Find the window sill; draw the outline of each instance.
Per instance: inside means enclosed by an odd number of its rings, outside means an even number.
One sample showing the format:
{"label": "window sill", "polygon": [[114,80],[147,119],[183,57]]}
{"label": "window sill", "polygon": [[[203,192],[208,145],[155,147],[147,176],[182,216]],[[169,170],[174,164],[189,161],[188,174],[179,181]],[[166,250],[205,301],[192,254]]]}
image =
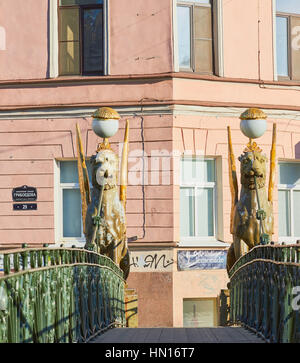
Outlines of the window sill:
{"label": "window sill", "polygon": [[230,247],[230,244],[228,243],[219,241],[214,238],[211,238],[207,237],[209,238],[195,239],[181,239],[179,242],[178,247]]}
{"label": "window sill", "polygon": [[218,77],[215,73],[210,71],[203,72],[199,72],[192,70],[194,69],[184,68],[180,68],[178,72],[174,72],[177,73],[184,73],[197,75],[202,76],[211,76]]}
{"label": "window sill", "polygon": [[277,86],[300,86],[300,81],[290,80],[267,80],[263,81],[258,79],[240,78],[222,77],[211,73],[207,74],[184,70],[180,70],[175,72],[140,74],[118,75],[100,75],[96,76],[88,75],[84,76],[80,75],[59,76],[51,78],[29,79],[5,80],[0,80],[0,85],[18,86],[23,85],[25,86],[35,84],[47,84],[69,82],[69,83],[87,81],[85,82],[110,81],[114,82],[117,81],[121,81],[153,79],[171,79],[175,78],[190,79],[196,79],[207,81],[211,81],[235,83],[241,83],[260,84],[266,86],[274,85]]}
{"label": "window sill", "polygon": [[214,81],[223,82],[236,83],[259,84],[266,86],[300,86],[300,80],[292,80],[289,78],[278,78],[278,80],[263,80],[247,78],[236,78],[219,76],[215,74],[211,73],[200,73],[191,71],[184,69],[182,69],[173,73],[173,77],[176,78],[197,79],[201,80]]}

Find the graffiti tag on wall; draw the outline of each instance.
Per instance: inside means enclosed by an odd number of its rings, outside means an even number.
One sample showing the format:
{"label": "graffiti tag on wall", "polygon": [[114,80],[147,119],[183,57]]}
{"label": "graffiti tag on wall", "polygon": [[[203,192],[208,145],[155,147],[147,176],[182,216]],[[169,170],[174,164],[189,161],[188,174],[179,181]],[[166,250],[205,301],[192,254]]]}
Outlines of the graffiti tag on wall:
{"label": "graffiti tag on wall", "polygon": [[172,265],[174,264],[174,260],[172,256],[172,251],[147,252],[147,253],[140,252],[136,252],[132,251],[130,259],[130,269],[132,272],[153,271],[172,271]]}

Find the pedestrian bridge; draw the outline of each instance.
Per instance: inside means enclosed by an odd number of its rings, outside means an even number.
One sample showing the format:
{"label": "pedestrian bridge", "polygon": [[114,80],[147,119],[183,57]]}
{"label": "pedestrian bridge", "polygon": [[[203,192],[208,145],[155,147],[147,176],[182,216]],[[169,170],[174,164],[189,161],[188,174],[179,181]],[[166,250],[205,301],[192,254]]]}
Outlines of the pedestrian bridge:
{"label": "pedestrian bridge", "polygon": [[27,342],[42,343],[78,343],[82,342],[105,343],[182,343],[269,342],[300,342],[300,310],[299,301],[300,271],[300,244],[290,246],[276,245],[257,246],[238,260],[229,272],[230,282],[230,326],[214,328],[167,328],[131,329],[126,327],[124,295],[125,285],[122,271],[109,258],[87,250],[74,248],[69,249],[59,248],[21,249],[1,252],[0,257],[2,271],[0,277],[0,342],[15,343]]}
{"label": "pedestrian bridge", "polygon": [[170,344],[175,343],[179,344],[186,343],[237,343],[264,343],[265,341],[257,336],[257,335],[241,327],[217,327],[215,328],[119,328],[110,330],[89,342],[92,343],[127,343],[131,344],[142,343],[155,343],[159,344],[166,343]]}

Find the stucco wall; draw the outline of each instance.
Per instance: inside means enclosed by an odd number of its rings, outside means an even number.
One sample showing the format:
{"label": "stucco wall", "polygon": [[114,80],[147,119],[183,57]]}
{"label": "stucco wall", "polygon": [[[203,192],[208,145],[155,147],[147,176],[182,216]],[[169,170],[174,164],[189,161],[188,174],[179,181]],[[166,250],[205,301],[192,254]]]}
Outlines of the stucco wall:
{"label": "stucco wall", "polygon": [[173,276],[172,272],[138,272],[136,273],[130,273],[128,280],[128,287],[136,289],[138,297],[138,315],[139,327],[173,327],[173,303],[172,299],[173,291]]}
{"label": "stucco wall", "polygon": [[183,299],[216,298],[218,297],[222,289],[226,289],[228,280],[227,274],[226,270],[196,270],[194,271],[179,271],[174,273],[173,278],[173,293],[174,315],[174,327],[183,327]]}
{"label": "stucco wall", "polygon": [[109,27],[110,63],[110,74],[114,75],[127,74],[142,74],[168,72],[172,71],[172,0],[147,0],[141,1],[131,0],[125,1],[115,0],[111,0],[109,5],[110,23]]}
{"label": "stucco wall", "polygon": [[5,29],[6,37],[6,49],[0,52],[0,80],[35,79],[46,78],[48,69],[48,0],[16,0],[0,1],[0,25]]}
{"label": "stucco wall", "polygon": [[[108,21],[107,25],[108,35],[109,75],[147,74],[169,72],[174,71],[173,37],[173,15],[172,0],[130,0],[126,1],[110,0],[108,10]],[[258,1],[238,0],[223,1],[222,32],[223,36],[224,76],[229,77],[269,80],[273,80],[274,56],[273,31],[273,0]],[[21,0],[1,1],[0,8],[0,26],[5,30],[6,38],[6,50],[0,50],[1,63],[0,80],[33,79],[49,78],[50,48],[50,23],[54,21],[50,18],[49,5],[50,0],[29,0],[25,2]]]}
{"label": "stucco wall", "polygon": [[260,1],[256,0],[252,1],[244,0],[234,0],[230,1],[223,1],[224,53],[224,69],[225,77],[247,78],[256,79],[273,80],[273,21],[272,0]]}
{"label": "stucco wall", "polygon": [[[106,28],[108,32],[108,46],[109,74],[115,75],[172,72],[172,0],[154,0],[140,1],[132,0],[126,1],[110,0],[108,10],[108,22]],[[50,0],[10,0],[0,2],[0,26],[5,30],[6,38],[6,49],[0,51],[1,66],[0,73],[0,80],[37,79],[49,78],[50,48],[50,22],[54,22],[50,15],[49,8]],[[55,39],[55,44],[59,40]]]}
{"label": "stucco wall", "polygon": [[[237,159],[243,152],[248,141],[246,137],[240,131],[240,121],[238,117],[225,117],[221,115],[217,117],[202,116],[200,115],[177,115],[174,119],[174,139],[173,148],[181,153],[188,152],[199,155],[214,156],[222,158],[221,164],[222,174],[222,194],[221,201],[219,196],[218,200],[223,203],[222,217],[223,225],[223,229],[222,233],[226,242],[231,242],[230,225],[231,195],[230,191],[228,169],[228,155],[227,126],[231,127],[233,147],[235,156],[238,176],[239,190],[241,189],[240,182],[240,163]],[[300,126],[296,120],[280,118],[269,117],[267,131],[264,136],[256,140],[258,144],[269,159],[272,139],[272,128],[273,123],[277,123],[277,161],[280,159],[292,159],[299,158]],[[175,229],[179,224],[180,219],[179,212],[179,187],[175,185],[174,196],[174,223]],[[278,241],[278,200],[277,185],[275,183],[274,194],[274,207],[275,229],[274,240]],[[179,228],[175,230],[175,240],[180,240]],[[276,183],[278,175],[276,173]],[[266,169],[269,170],[269,164]]]}
{"label": "stucco wall", "polygon": [[[54,215],[58,213],[54,208],[54,187],[56,182],[54,178],[54,159],[77,158],[75,131],[76,121],[80,124],[84,146],[87,156],[94,154],[98,143],[102,141],[94,134],[91,128],[91,118],[80,118],[76,119],[64,118],[52,118],[48,119],[0,120],[0,151],[0,241],[0,245],[20,243],[38,244],[55,242],[54,226]],[[173,242],[173,185],[160,185],[161,179],[159,168],[162,162],[160,150],[172,150],[172,116],[158,116],[130,117],[130,130],[129,179],[127,210],[128,237],[138,236],[140,242]],[[12,211],[12,188],[27,185],[37,187],[38,197],[37,203],[38,207],[37,211]],[[142,151],[141,121],[144,127],[145,167],[145,193],[146,233],[143,239],[143,189],[141,185],[141,177],[142,165],[141,161]],[[119,155],[119,143],[123,143],[125,118],[120,121],[120,130],[111,140],[112,147]],[[150,156],[157,157],[159,161],[158,170],[154,167],[152,172]]]}

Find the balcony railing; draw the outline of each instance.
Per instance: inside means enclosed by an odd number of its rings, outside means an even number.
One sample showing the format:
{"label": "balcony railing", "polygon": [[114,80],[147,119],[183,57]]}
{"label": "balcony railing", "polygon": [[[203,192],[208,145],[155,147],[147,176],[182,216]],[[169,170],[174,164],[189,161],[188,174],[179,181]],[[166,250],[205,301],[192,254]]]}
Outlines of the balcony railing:
{"label": "balcony railing", "polygon": [[270,342],[300,342],[300,244],[287,246],[275,245],[257,246],[238,260],[229,272],[230,282],[230,315],[231,323],[244,325],[258,334],[266,340]]}
{"label": "balcony railing", "polygon": [[111,327],[126,326],[124,304],[124,285],[123,272],[109,258],[90,251],[74,248],[52,248],[30,249],[23,249],[1,252],[3,272],[0,276],[0,342],[16,343],[21,342],[49,343],[54,342],[85,342],[102,332]]}

